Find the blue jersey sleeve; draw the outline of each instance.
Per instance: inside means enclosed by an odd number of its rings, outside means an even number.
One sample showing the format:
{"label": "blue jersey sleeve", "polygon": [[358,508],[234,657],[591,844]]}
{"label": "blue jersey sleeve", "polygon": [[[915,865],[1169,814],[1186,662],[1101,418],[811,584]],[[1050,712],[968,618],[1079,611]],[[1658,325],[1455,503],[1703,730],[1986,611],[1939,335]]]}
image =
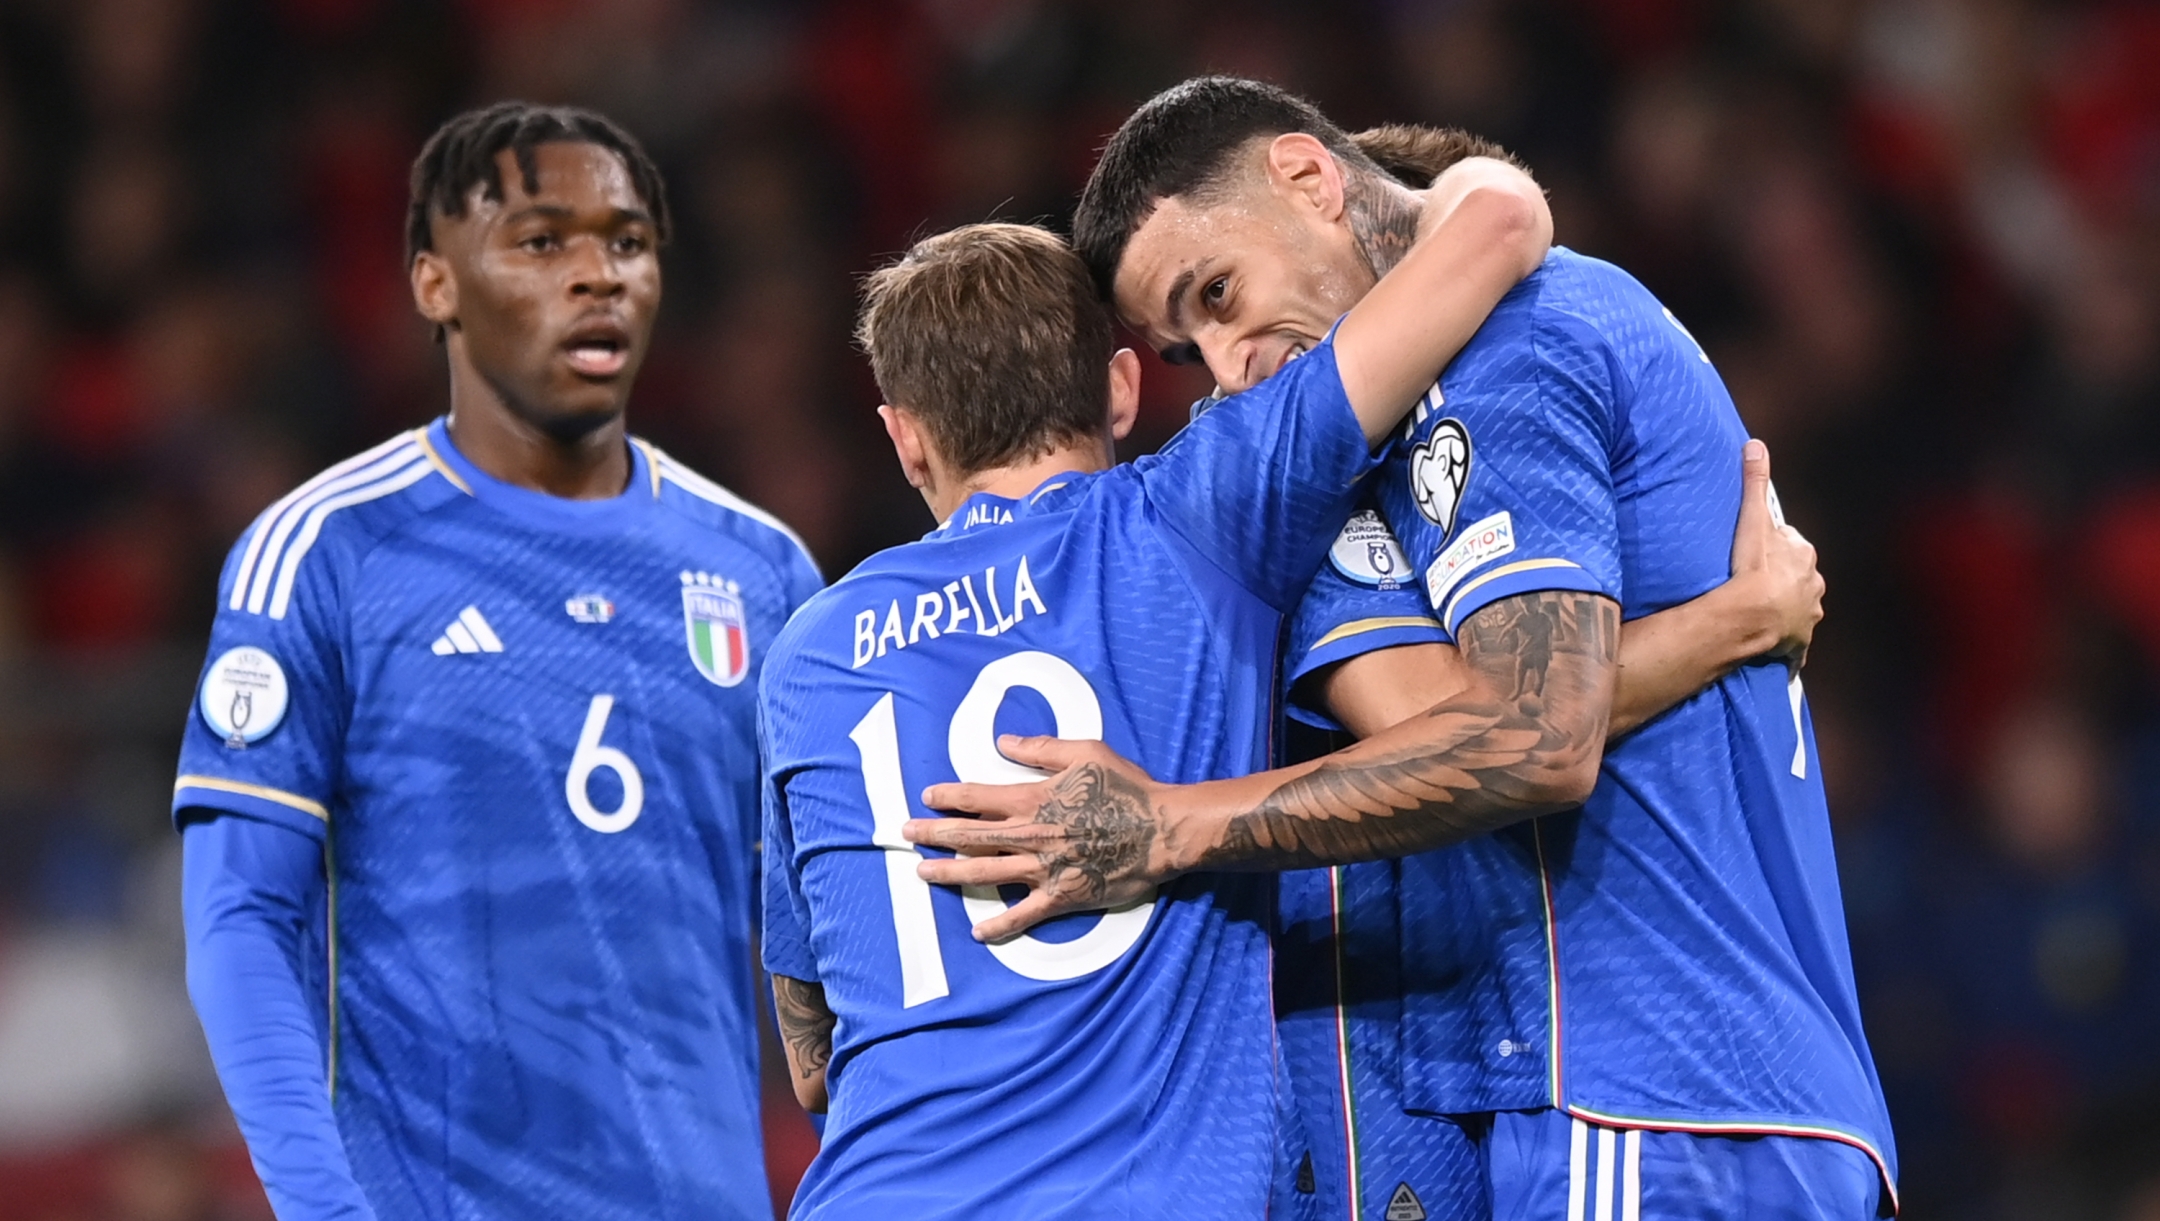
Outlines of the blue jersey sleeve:
{"label": "blue jersey sleeve", "polygon": [[1510,328],[1458,366],[1443,383],[1444,397],[1430,399],[1394,458],[1413,507],[1397,512],[1402,500],[1390,500],[1391,518],[1413,544],[1428,603],[1451,636],[1478,609],[1503,598],[1545,590],[1581,590],[1621,600],[1619,523],[1610,452],[1624,388],[1603,338],[1583,321],[1554,309],[1539,308],[1529,328]]}
{"label": "blue jersey sleeve", "polygon": [[1450,638],[1425,604],[1404,551],[1369,500],[1343,527],[1293,617],[1284,662],[1289,715],[1324,729],[1340,728],[1324,708],[1306,702],[1298,688],[1303,679],[1327,667],[1372,651],[1405,645],[1448,642]]}
{"label": "blue jersey sleeve", "polygon": [[261,1181],[278,1218],[317,1221],[372,1221],[374,1214],[355,1178],[332,1112],[323,1038],[309,1005],[299,965],[303,930],[324,906],[323,852],[314,839],[248,819],[221,818],[189,826],[183,837],[182,909],[187,949],[186,981],[218,1075]]}
{"label": "blue jersey sleeve", "polygon": [[269,564],[256,536],[271,528],[273,514],[267,514],[234,548],[222,578],[208,654],[184,733],[172,809],[177,822],[185,822],[189,811],[234,813],[276,823],[318,840],[324,836],[341,765],[341,746],[349,714],[344,658],[346,634],[337,563],[319,562],[298,567],[288,600],[253,597],[255,587],[266,583],[256,566]]}
{"label": "blue jersey sleeve", "polygon": [[1282,613],[1291,612],[1333,536],[1354,505],[1359,482],[1377,463],[1341,385],[1333,336],[1259,386],[1213,405],[1158,453],[1137,463],[1152,506],[1173,529],[1241,586]]}
{"label": "blue jersey sleeve", "polygon": [[786,802],[786,775],[775,766],[776,755],[770,736],[777,727],[770,697],[779,679],[769,658],[766,682],[761,683],[759,717],[763,835],[761,858],[763,899],[762,956],[767,972],[813,983],[821,979],[810,944],[810,916],[802,892],[795,851],[795,835]]}
{"label": "blue jersey sleeve", "polygon": [[[764,765],[774,758],[767,736],[769,711],[763,695],[768,683],[761,682],[758,722],[760,768],[758,786],[762,823],[760,862],[762,901],[762,956],[767,972],[807,981],[819,979],[808,938],[809,921],[796,868],[793,829],[786,810],[783,780]],[[807,551],[799,543],[788,548],[784,571],[790,616],[823,588],[823,579]]]}

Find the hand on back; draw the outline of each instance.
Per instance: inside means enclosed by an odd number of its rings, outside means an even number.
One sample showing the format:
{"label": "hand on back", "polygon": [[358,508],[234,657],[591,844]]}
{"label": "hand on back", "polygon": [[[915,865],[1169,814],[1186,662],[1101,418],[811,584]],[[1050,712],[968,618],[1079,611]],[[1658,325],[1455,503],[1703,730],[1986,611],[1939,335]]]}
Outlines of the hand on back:
{"label": "hand on back", "polygon": [[1744,458],[1743,498],[1732,551],[1732,582],[1748,591],[1750,601],[1762,607],[1776,626],[1778,641],[1769,654],[1803,665],[1816,627],[1824,616],[1823,598],[1827,584],[1817,568],[1817,550],[1798,530],[1785,523],[1771,480],[1768,448],[1758,441],[1749,441]]}

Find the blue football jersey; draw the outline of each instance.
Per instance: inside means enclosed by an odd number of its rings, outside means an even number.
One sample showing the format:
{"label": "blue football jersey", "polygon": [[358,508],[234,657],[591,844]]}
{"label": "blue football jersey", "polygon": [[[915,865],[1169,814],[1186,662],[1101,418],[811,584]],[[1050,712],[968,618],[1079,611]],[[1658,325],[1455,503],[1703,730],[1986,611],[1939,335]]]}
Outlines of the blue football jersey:
{"label": "blue football jersey", "polygon": [[[1403,1082],[1410,1107],[1444,1113],[1559,1106],[1597,1124],[1724,1133],[1780,1133],[1834,1138],[1863,1148],[1894,1182],[1891,1129],[1859,1017],[1824,797],[1800,687],[1781,662],[1749,664],[1607,749],[1600,781],[1584,808],[1403,862]],[[1608,264],[1559,249],[1501,304],[1407,422],[1379,484],[1382,506],[1418,572],[1428,603],[1449,631],[1495,599],[1541,590],[1589,590],[1618,600],[1630,620],[1691,600],[1725,580],[1740,501],[1744,427],[1708,358],[1674,316],[1628,275]]]}
{"label": "blue football jersey", "polygon": [[323,841],[330,899],[310,937],[320,955],[321,1019],[337,1121],[359,1183],[382,1217],[764,1218],[770,1210],[761,1152],[755,1013],[756,681],[762,658],[786,619],[821,583],[802,546],[780,524],[643,443],[632,445],[633,478],[622,496],[594,502],[559,499],[494,481],[457,454],[441,420],[333,467],[269,508],[235,547],[223,573],[210,653],[182,749],[175,815],[218,813],[268,820]]}
{"label": "blue football jersey", "polygon": [[1060,476],[1019,501],[979,494],[926,539],[877,555],[805,606],[774,646],[760,698],[768,761],[765,964],[776,974],[820,982],[836,1016],[825,1143],[796,1196],[798,1217],[1253,1218],[1266,1214],[1289,1097],[1278,1081],[1267,972],[1272,880],[1263,875],[1198,875],[1177,879],[1137,906],[1061,918],[1003,946],[975,943],[969,928],[1010,896],[933,888],[916,878],[917,851],[899,835],[925,786],[945,781],[1009,782],[1039,778],[998,754],[999,732],[1101,739],[1163,780],[1187,782],[1245,774],[1270,763],[1281,628],[1352,506],[1373,459],[1339,385],[1332,344],[1322,344],[1259,391],[1227,400],[1153,456],[1097,474]]}

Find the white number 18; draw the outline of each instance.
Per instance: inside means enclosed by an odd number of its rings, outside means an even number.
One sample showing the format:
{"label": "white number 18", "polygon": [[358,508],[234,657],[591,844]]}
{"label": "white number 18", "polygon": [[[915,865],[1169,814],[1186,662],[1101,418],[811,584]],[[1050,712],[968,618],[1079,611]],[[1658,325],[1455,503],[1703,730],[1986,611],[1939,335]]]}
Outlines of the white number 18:
{"label": "white number 18", "polygon": [[[932,908],[931,887],[915,873],[921,855],[899,833],[911,813],[902,775],[893,695],[888,691],[850,733],[861,757],[865,787],[873,819],[873,843],[883,850],[902,975],[903,1007],[912,1007],[950,994]],[[948,732],[948,752],[953,769],[961,782],[990,784],[1025,783],[1042,779],[1046,774],[1005,759],[996,748],[994,718],[1008,691],[1021,686],[1038,692],[1050,706],[1059,738],[1101,740],[1102,718],[1099,700],[1085,678],[1069,662],[1042,651],[1025,651],[996,660],[983,669],[953,715]],[[1043,981],[1065,981],[1100,970],[1124,955],[1143,934],[1156,902],[1152,893],[1146,900],[1104,912],[1096,927],[1068,942],[1048,942],[1027,935],[986,947],[1001,964],[1023,977]],[[965,887],[962,900],[970,921],[979,922],[1002,910],[1005,903],[994,887]]]}

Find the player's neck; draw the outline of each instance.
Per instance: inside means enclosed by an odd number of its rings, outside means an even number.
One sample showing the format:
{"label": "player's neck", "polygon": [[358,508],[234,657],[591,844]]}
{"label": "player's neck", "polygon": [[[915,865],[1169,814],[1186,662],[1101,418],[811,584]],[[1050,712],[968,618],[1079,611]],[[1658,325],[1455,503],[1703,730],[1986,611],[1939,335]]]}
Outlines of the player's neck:
{"label": "player's neck", "polygon": [[1416,240],[1423,197],[1389,178],[1368,175],[1360,178],[1349,202],[1348,217],[1358,248],[1371,269],[1375,281],[1384,276],[1406,255]]}
{"label": "player's neck", "polygon": [[986,470],[924,490],[926,500],[938,521],[945,522],[972,496],[983,492],[1014,501],[1023,498],[1060,475],[1071,473],[1090,473],[1108,469],[1115,459],[1106,442],[1092,440],[1083,444],[1062,446],[1038,458],[1021,463]]}
{"label": "player's neck", "polygon": [[451,411],[448,426],[452,441],[463,456],[482,472],[504,483],[568,499],[595,500],[616,497],[625,490],[632,472],[623,417],[618,414],[577,437],[564,440],[519,417],[486,386],[468,387],[453,373]]}

